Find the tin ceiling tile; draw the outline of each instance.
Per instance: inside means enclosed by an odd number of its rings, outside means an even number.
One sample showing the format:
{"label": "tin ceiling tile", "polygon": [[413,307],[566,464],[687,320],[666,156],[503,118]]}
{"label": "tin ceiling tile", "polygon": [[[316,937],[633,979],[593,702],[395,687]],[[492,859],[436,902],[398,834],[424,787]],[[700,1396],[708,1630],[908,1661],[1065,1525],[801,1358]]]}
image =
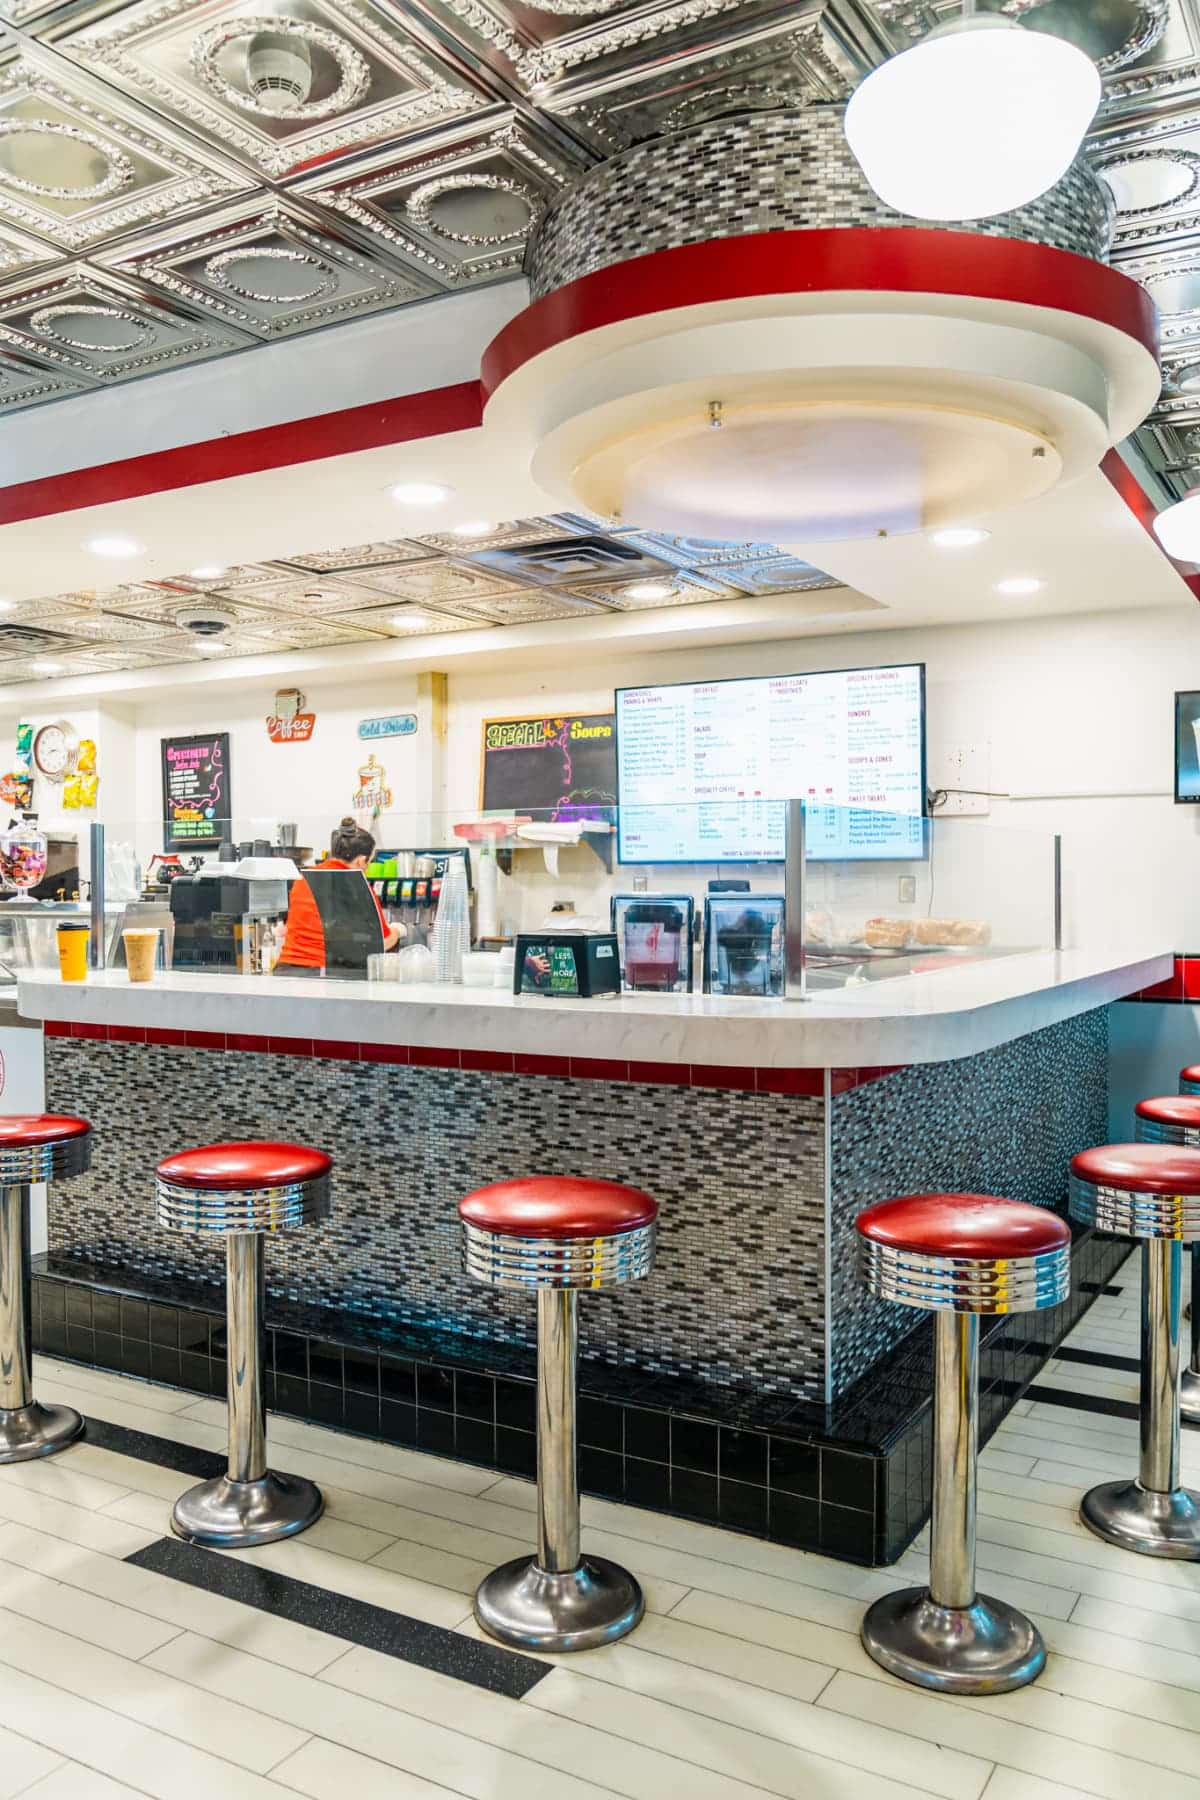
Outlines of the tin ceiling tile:
{"label": "tin ceiling tile", "polygon": [[15,275],[19,275],[55,259],[56,253],[51,247],[10,229],[0,228],[0,281],[6,281]]}
{"label": "tin ceiling tile", "polygon": [[373,631],[396,637],[405,637],[475,629],[479,621],[403,602],[377,606],[347,615],[344,622],[366,626]]}
{"label": "tin ceiling tile", "polygon": [[468,602],[453,602],[455,611],[465,618],[505,625],[579,617],[607,612],[608,608],[591,599],[585,599],[545,590],[500,595]]}
{"label": "tin ceiling tile", "polygon": [[10,288],[0,295],[0,324],[42,359],[69,372],[103,384],[192,362],[244,345],[250,340],[227,325],[199,318],[125,284],[118,285],[82,264],[62,276],[31,287]]}
{"label": "tin ceiling tile", "polygon": [[18,336],[0,330],[0,415],[87,391],[92,385],[79,370],[68,374],[65,370],[43,367],[25,357],[8,353],[14,343],[24,343]]}
{"label": "tin ceiling tile", "polygon": [[256,202],[111,254],[105,261],[115,270],[123,270],[258,337],[275,338],[429,296],[430,284],[368,259],[320,221],[306,218],[295,205]]}
{"label": "tin ceiling tile", "polygon": [[558,530],[555,520],[550,517],[493,524],[484,521],[466,522],[460,528],[450,532],[425,536],[415,541],[424,548],[423,554],[438,553],[461,557],[483,550],[543,540]]}
{"label": "tin ceiling tile", "polygon": [[469,120],[493,103],[486,91],[404,30],[401,15],[357,0],[290,0],[286,9],[256,10],[241,0],[141,0],[58,38],[59,47],[82,64],[275,181],[318,164],[325,165],[366,146]]}
{"label": "tin ceiling tile", "polygon": [[311,648],[369,642],[379,634],[350,624],[342,617],[332,620],[317,618],[310,619],[271,614],[264,615],[251,628],[255,637],[270,648]]}
{"label": "tin ceiling tile", "polygon": [[538,139],[528,126],[508,114],[488,129],[434,156],[415,156],[407,147],[382,153],[348,177],[331,179],[323,175],[303,188],[312,199],[340,214],[368,237],[408,263],[427,269],[439,283],[455,286],[518,274],[530,231],[563,186],[572,168],[556,149]]}
{"label": "tin ceiling tile", "polygon": [[[118,600],[110,594],[101,597],[104,611],[118,611],[128,617],[164,623],[173,629],[178,629],[178,613],[195,603],[195,596],[177,591],[167,591],[151,588],[148,592],[125,589]],[[232,615],[236,623],[250,630],[266,616],[254,608],[221,596],[207,596],[224,611]]]}
{"label": "tin ceiling tile", "polygon": [[285,559],[288,567],[319,573],[350,571],[405,561],[425,560],[430,552],[422,543],[396,540],[292,556]]}
{"label": "tin ceiling tile", "polygon": [[437,558],[421,562],[363,571],[360,578],[363,587],[419,603],[444,604],[457,608],[460,603],[516,591],[517,584],[491,572]]}
{"label": "tin ceiling tile", "polygon": [[276,569],[271,579],[243,584],[229,580],[221,586],[220,595],[228,595],[233,601],[252,603],[256,608],[306,616],[324,616],[333,615],[369,604],[374,596],[371,589],[360,581],[313,574],[307,575]]}
{"label": "tin ceiling tile", "polygon": [[662,577],[619,583],[598,582],[562,590],[567,594],[579,598],[600,601],[620,611],[652,610],[657,608],[688,605],[743,596],[742,590],[726,583],[693,577],[681,570]]}
{"label": "tin ceiling tile", "polygon": [[80,252],[115,234],[222,199],[248,186],[247,180],[181,144],[164,123],[72,72],[64,73],[62,64],[44,67],[39,53],[30,52],[0,69],[0,218],[69,252]]}

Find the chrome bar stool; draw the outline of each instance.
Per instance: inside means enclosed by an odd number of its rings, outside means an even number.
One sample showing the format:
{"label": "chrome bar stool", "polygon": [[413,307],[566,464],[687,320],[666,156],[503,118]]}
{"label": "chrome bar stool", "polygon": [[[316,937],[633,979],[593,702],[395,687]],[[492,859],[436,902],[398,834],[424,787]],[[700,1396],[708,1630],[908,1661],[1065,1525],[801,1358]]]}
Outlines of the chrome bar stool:
{"label": "chrome bar stool", "polygon": [[74,1116],[34,1114],[0,1116],[0,1464],[20,1462],[54,1454],[79,1437],[84,1427],[80,1413],[67,1406],[44,1406],[34,1399],[32,1384],[30,1208],[32,1185],[71,1177],[87,1171],[91,1162],[91,1131],[88,1122]]}
{"label": "chrome bar stool", "polygon": [[474,1614],[482,1629],[506,1644],[542,1651],[564,1652],[588,1649],[620,1638],[635,1627],[645,1610],[642,1591],[634,1576],[605,1558],[581,1556],[577,1465],[576,1386],[578,1343],[577,1290],[614,1287],[647,1275],[655,1257],[657,1202],[637,1189],[602,1180],[545,1176],[504,1181],[477,1190],[459,1202],[467,1274],[492,1286],[538,1292],[537,1452],[537,1551],[499,1566],[478,1586]]}
{"label": "chrome bar stool", "polygon": [[1097,1485],[1084,1495],[1080,1510],[1083,1523],[1107,1541],[1145,1555],[1200,1561],[1200,1495],[1180,1485],[1180,1331],[1182,1244],[1200,1239],[1200,1149],[1141,1142],[1100,1147],[1077,1154],[1071,1162],[1070,1209],[1072,1217],[1100,1231],[1142,1242],[1142,1291],[1139,1458],[1138,1478]]}
{"label": "chrome bar stool", "polygon": [[933,1483],[929,1586],[886,1594],[870,1606],[861,1624],[862,1643],[871,1657],[887,1671],[921,1687],[958,1694],[996,1694],[1027,1685],[1043,1670],[1046,1651],[1036,1626],[1009,1603],[980,1594],[976,1587],[976,1496],[978,1433],[978,1315],[1036,1310],[1063,1302],[1070,1288],[1070,1231],[1065,1222],[1047,1209],[985,1195],[939,1193],[896,1198],[868,1208],[856,1220],[866,1284],[877,1297],[935,1312]]}
{"label": "chrome bar stool", "polygon": [[156,1169],[156,1211],[159,1225],[188,1232],[215,1232],[227,1237],[227,1377],[229,1440],[227,1473],[192,1487],[176,1501],[170,1522],[175,1533],[189,1542],[229,1549],[267,1544],[302,1531],[321,1515],[324,1503],[318,1487],[306,1480],[269,1471],[266,1452],[264,1281],[263,1234],[325,1221],[331,1213],[330,1157],[321,1151],[292,1143],[233,1142],[182,1151],[166,1158]]}
{"label": "chrome bar stool", "polygon": [[[1180,1094],[1153,1098],[1139,1103],[1135,1109],[1135,1137],[1139,1142],[1164,1143],[1200,1148],[1200,1069],[1188,1068],[1180,1073]],[[1180,1381],[1180,1411],[1183,1418],[1200,1421],[1200,1306],[1189,1305],[1183,1316],[1190,1319],[1190,1350],[1188,1366],[1183,1369]],[[1191,1244],[1191,1294],[1200,1300],[1200,1239]],[[1194,1078],[1194,1086],[1184,1086],[1189,1077]]]}

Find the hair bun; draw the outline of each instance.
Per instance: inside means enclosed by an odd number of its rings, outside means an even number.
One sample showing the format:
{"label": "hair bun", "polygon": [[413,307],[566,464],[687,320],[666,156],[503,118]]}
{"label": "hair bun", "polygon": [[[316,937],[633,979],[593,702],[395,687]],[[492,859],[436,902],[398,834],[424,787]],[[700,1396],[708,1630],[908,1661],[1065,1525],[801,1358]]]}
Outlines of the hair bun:
{"label": "hair bun", "polygon": [[341,829],[346,830],[354,830],[357,826],[357,820],[351,815],[347,815],[342,818],[340,825]]}

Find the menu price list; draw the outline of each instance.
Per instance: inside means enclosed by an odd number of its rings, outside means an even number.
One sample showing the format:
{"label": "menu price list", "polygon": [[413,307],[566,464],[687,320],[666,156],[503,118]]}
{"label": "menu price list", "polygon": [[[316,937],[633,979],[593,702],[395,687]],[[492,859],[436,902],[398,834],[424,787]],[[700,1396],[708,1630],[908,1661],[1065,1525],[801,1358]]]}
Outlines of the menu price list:
{"label": "menu price list", "polygon": [[806,798],[809,854],[816,857],[902,857],[923,855],[922,669],[909,666],[618,691],[621,860],[631,861],[779,860],[783,855],[783,798]]}

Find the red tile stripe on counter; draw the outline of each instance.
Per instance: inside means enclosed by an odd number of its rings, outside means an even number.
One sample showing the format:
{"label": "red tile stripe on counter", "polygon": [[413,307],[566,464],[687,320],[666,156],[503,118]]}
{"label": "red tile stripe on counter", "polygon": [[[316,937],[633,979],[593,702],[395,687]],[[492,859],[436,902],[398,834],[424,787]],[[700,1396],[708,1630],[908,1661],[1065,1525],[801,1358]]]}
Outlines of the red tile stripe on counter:
{"label": "red tile stripe on counter", "polygon": [[[776,1094],[820,1097],[824,1091],[824,1070],[677,1064],[424,1047],[119,1026],[47,1021],[45,1036],[223,1051],[381,1063],[402,1066],[659,1085],[675,1085]],[[831,1070],[833,1093],[843,1093],[900,1070],[901,1066]]]}

